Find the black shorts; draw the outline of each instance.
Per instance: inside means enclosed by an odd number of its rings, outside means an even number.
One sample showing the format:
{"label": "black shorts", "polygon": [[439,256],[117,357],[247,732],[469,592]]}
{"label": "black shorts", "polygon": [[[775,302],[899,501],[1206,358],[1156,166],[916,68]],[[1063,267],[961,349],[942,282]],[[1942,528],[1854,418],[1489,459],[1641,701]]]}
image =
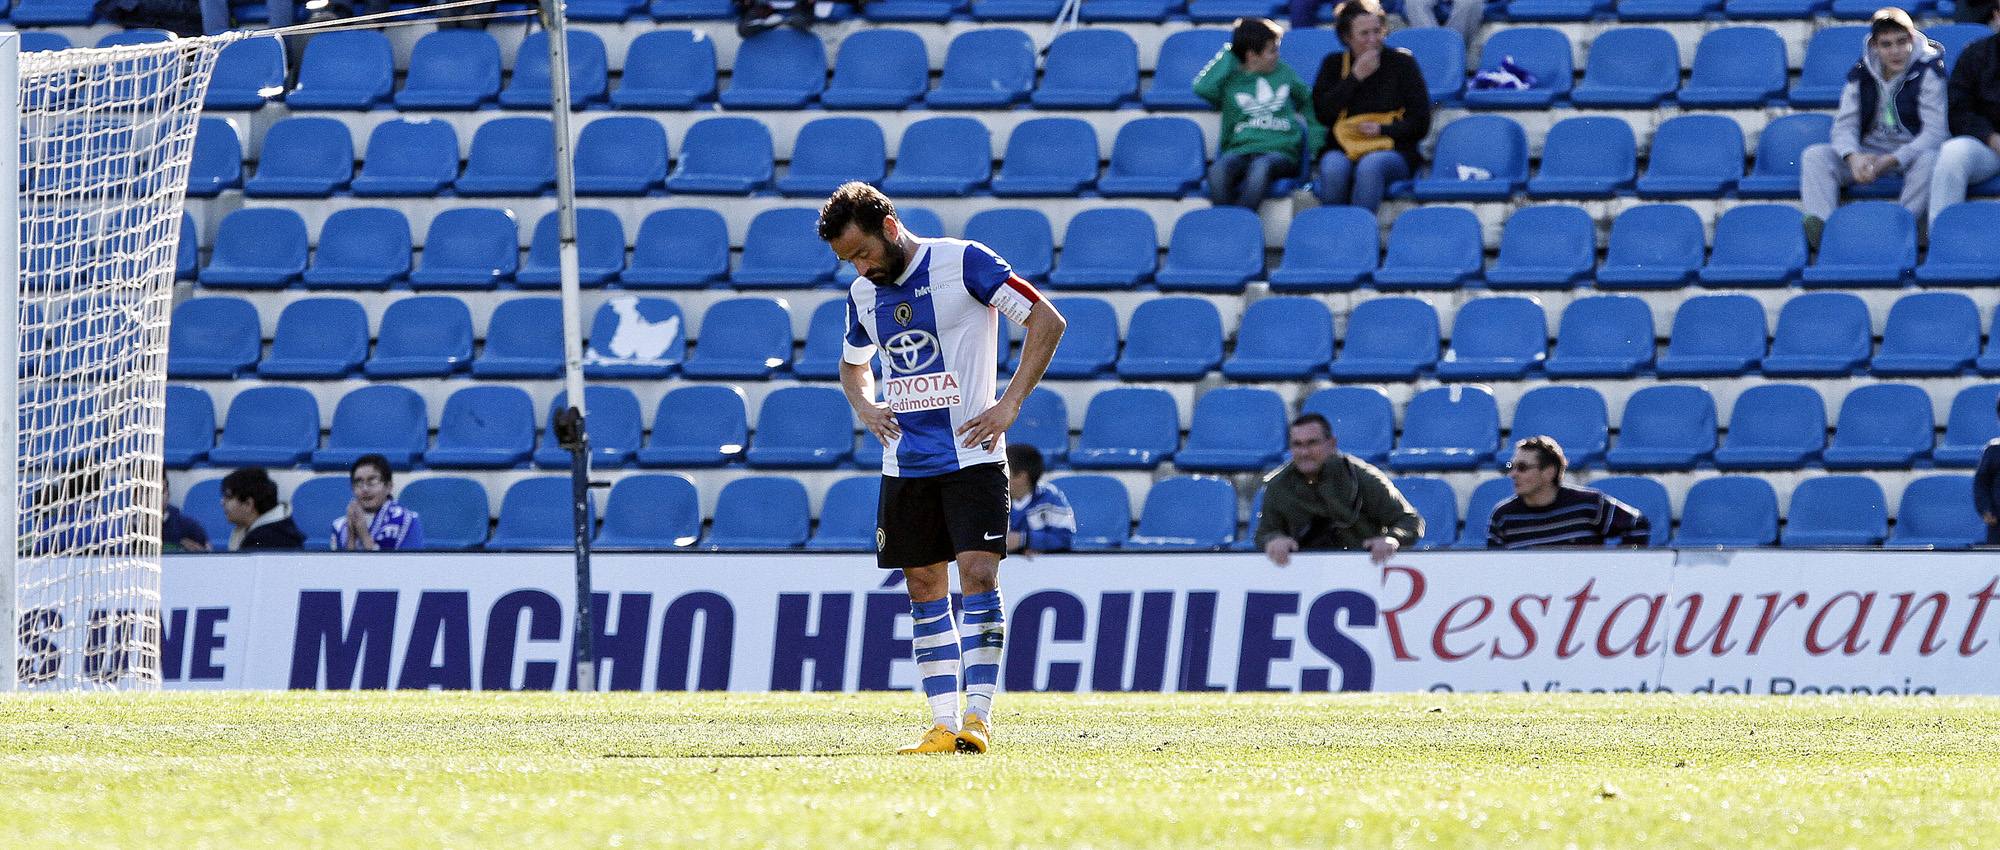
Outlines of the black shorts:
{"label": "black shorts", "polygon": [[1004,557],[1010,512],[1007,475],[1001,463],[985,463],[935,477],[882,477],[876,539],[880,569],[900,569],[924,566],[954,560],[958,552],[973,551],[993,552]]}

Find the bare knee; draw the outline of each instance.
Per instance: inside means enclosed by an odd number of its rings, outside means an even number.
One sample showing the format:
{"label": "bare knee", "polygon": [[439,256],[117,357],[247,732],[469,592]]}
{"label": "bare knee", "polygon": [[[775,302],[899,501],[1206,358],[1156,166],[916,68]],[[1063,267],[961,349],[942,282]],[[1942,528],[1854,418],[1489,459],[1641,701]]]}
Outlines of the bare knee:
{"label": "bare knee", "polygon": [[948,567],[944,562],[920,567],[907,568],[903,570],[908,591],[911,601],[921,603],[943,599],[949,594],[949,576]]}
{"label": "bare knee", "polygon": [[997,574],[1001,556],[989,552],[975,551],[958,553],[958,560],[961,588],[962,592],[969,595],[991,592],[997,588]]}

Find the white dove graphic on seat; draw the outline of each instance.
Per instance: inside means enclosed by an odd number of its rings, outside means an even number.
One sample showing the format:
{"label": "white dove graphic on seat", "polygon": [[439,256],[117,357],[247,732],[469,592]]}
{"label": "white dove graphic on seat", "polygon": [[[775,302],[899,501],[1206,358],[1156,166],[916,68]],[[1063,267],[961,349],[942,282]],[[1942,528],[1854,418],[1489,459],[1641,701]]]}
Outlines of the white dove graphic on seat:
{"label": "white dove graphic on seat", "polygon": [[623,296],[605,302],[618,316],[618,325],[609,343],[601,346],[602,351],[611,357],[600,355],[600,359],[659,361],[681,336],[681,316],[673,315],[659,322],[651,322],[640,313],[638,297]]}

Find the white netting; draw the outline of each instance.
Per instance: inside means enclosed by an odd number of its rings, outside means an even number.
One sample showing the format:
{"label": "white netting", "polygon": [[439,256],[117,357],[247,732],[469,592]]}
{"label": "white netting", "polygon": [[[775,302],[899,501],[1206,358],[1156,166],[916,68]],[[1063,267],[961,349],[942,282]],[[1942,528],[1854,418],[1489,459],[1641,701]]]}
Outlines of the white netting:
{"label": "white netting", "polygon": [[186,182],[200,106],[222,39],[186,39],[148,45],[20,54],[20,245],[16,607],[21,629],[16,667],[22,689],[150,688],[159,684],[159,576],[166,343]]}

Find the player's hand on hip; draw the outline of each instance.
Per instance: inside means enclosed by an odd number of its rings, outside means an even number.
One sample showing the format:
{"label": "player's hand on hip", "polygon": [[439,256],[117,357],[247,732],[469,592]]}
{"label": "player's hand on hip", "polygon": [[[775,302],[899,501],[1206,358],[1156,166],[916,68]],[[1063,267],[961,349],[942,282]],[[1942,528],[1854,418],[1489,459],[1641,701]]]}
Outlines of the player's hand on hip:
{"label": "player's hand on hip", "polygon": [[977,446],[990,451],[996,443],[1018,416],[1019,408],[1003,401],[990,407],[961,426],[956,433],[962,438],[961,447]]}
{"label": "player's hand on hip", "polygon": [[1281,536],[1271,539],[1264,548],[1267,557],[1275,564],[1282,567],[1288,566],[1291,554],[1298,550],[1298,544],[1293,538]]}
{"label": "player's hand on hip", "polygon": [[875,435],[877,439],[886,444],[900,436],[900,428],[894,415],[888,409],[886,403],[878,403],[856,410],[857,416],[864,428]]}
{"label": "player's hand on hip", "polygon": [[1399,550],[1400,544],[1394,537],[1380,536],[1364,541],[1364,546],[1369,550],[1372,563],[1379,565],[1387,563]]}

